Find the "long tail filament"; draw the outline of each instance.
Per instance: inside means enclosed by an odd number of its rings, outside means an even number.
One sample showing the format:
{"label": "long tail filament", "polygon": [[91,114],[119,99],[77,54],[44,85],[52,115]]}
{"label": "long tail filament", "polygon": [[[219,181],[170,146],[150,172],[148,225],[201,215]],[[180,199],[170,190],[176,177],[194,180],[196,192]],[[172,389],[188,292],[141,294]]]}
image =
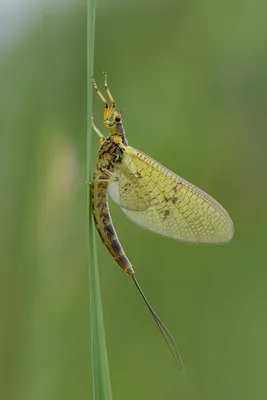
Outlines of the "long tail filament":
{"label": "long tail filament", "polygon": [[132,275],[131,275],[136,286],[139,292],[147,306],[155,321],[156,322],[169,349],[179,366],[181,368],[183,368],[183,363],[176,344],[174,339],[170,332],[165,325],[158,316],[148,301],[141,288],[135,276],[135,274],[134,274]]}

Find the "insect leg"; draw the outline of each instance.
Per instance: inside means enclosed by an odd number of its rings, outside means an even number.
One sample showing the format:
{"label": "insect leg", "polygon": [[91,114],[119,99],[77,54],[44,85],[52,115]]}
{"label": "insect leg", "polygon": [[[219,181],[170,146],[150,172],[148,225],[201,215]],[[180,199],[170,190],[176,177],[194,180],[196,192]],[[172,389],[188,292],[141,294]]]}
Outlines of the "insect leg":
{"label": "insect leg", "polygon": [[106,182],[108,183],[117,181],[117,179],[111,179],[107,178],[109,179],[94,179],[94,180],[90,182],[86,182],[90,185],[94,182]]}
{"label": "insect leg", "polygon": [[114,182],[118,181],[118,177],[116,176],[111,172],[110,171],[103,168],[100,168],[101,172],[102,172],[106,175],[107,175],[108,178],[107,179],[103,178],[105,179],[100,179],[100,181],[104,181],[103,180],[110,182]]}
{"label": "insect leg", "polygon": [[[107,101],[100,91],[99,90],[97,86],[96,82],[93,76],[92,75],[92,80],[94,89],[95,91],[98,95],[105,105],[103,115],[103,121],[105,121],[109,118],[108,116],[110,113],[110,109],[114,107],[110,107]],[[112,113],[114,111],[113,109]]]}
{"label": "insect leg", "polygon": [[106,92],[111,103],[112,104],[110,108],[109,106],[108,116],[107,114],[107,119],[109,119],[112,115],[114,112],[116,108],[115,101],[109,90],[107,82],[107,74],[108,73],[104,72],[104,84]]}
{"label": "insect leg", "polygon": [[104,136],[96,126],[94,122],[94,119],[92,114],[91,119],[91,125],[93,129],[98,135],[100,137],[100,141],[101,143],[104,142],[105,138]]}
{"label": "insect leg", "polygon": [[87,182],[88,184],[92,184],[92,182],[108,182],[106,183],[116,182],[118,181],[118,177],[115,177],[112,175],[107,178],[103,178],[93,179],[93,181],[91,182]]}
{"label": "insect leg", "polygon": [[99,176],[96,178],[94,177],[92,181],[85,181],[87,182],[85,183],[90,185],[95,182],[105,182],[109,183],[112,182],[116,182],[118,181],[118,177],[114,174],[108,170],[104,168],[100,167],[99,170],[107,177],[103,177]]}

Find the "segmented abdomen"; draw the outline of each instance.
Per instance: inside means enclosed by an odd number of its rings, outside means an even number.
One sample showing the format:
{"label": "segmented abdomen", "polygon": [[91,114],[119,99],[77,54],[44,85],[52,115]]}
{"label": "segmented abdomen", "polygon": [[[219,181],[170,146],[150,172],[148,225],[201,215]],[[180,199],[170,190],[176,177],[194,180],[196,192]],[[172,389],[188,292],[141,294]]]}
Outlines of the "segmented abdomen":
{"label": "segmented abdomen", "polygon": [[120,243],[113,225],[111,217],[109,210],[108,201],[108,192],[107,190],[108,186],[107,182],[92,181],[92,210],[95,222],[96,227],[103,242],[113,257],[121,267],[127,274],[132,275],[134,272],[130,262],[126,256]]}

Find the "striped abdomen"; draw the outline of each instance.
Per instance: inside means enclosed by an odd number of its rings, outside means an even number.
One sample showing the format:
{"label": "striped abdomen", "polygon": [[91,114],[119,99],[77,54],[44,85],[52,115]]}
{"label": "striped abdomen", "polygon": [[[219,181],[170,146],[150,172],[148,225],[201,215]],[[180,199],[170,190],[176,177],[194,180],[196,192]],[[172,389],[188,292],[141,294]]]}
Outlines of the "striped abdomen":
{"label": "striped abdomen", "polygon": [[127,274],[132,275],[134,272],[130,262],[126,256],[120,243],[113,225],[109,210],[108,203],[108,191],[107,193],[108,183],[106,182],[92,181],[92,210],[95,222],[96,227],[104,244],[107,248],[113,257],[121,267]]}

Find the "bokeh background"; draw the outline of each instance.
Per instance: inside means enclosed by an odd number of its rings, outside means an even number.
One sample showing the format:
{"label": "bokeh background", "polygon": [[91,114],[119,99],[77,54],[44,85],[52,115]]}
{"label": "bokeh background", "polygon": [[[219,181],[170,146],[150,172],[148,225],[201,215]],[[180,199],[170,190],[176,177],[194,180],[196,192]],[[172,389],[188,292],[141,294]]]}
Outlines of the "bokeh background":
{"label": "bokeh background", "polygon": [[[110,87],[123,114],[129,142],[212,195],[228,210],[235,224],[235,238],[230,244],[221,246],[199,246],[182,244],[155,236],[133,225],[115,205],[111,205],[113,219],[124,249],[132,262],[143,290],[178,342],[186,369],[182,373],[177,367],[131,280],[124,275],[97,238],[103,306],[112,387],[114,399],[140,399],[229,400],[266,398],[267,275],[266,225],[267,221],[266,148],[267,104],[266,3],[259,1],[234,0],[230,1],[122,0],[99,0],[96,14],[95,77],[101,87],[103,70],[108,71]],[[0,75],[1,79],[0,136],[1,194],[0,365],[1,371],[0,398],[6,400],[91,399],[88,269],[86,255],[86,86],[86,2],[11,2],[1,1]],[[102,103],[95,97],[94,113],[97,125],[101,128]],[[95,135],[93,154],[97,157],[98,139]]]}

